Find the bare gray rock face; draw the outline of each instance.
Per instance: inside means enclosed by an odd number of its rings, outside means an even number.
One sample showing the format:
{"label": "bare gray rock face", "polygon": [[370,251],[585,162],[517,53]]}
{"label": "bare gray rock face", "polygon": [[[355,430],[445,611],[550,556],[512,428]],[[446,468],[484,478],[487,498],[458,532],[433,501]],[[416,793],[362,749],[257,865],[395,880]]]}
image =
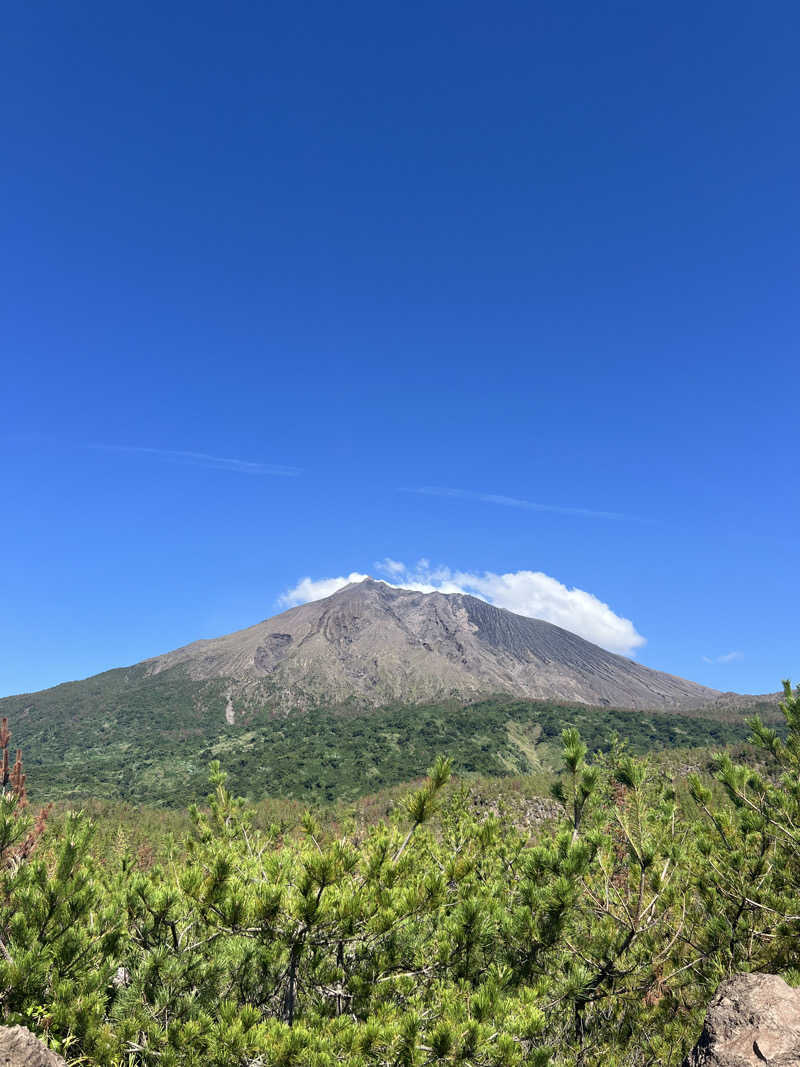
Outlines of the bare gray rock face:
{"label": "bare gray rock face", "polygon": [[369,579],[349,585],[325,599],[301,605],[245,630],[216,639],[200,641],[146,662],[152,675],[182,664],[193,679],[228,678],[233,694],[267,695],[284,710],[352,701],[374,707],[394,703],[417,703],[452,698],[468,701],[501,694],[531,699],[637,709],[694,709],[718,700],[719,692],[653,669],[605,650],[551,623],[514,614],[468,595],[416,592]]}
{"label": "bare gray rock face", "polygon": [[709,1006],[701,1037],[683,1067],[762,1067],[767,1064],[777,1067],[800,1067],[800,990],[790,987],[780,976],[760,974],[740,974],[722,983]]}
{"label": "bare gray rock face", "polygon": [[66,1067],[66,1062],[61,1056],[49,1049],[33,1034],[25,1027],[17,1025],[13,1027],[0,1027],[0,1067]]}

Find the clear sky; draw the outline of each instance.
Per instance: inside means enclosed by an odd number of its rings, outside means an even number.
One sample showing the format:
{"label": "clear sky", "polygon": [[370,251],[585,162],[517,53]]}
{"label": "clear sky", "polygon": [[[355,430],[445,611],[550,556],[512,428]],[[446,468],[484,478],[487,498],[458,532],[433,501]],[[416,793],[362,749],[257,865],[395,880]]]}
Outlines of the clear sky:
{"label": "clear sky", "polygon": [[606,616],[637,660],[725,690],[771,691],[788,675],[800,681],[798,439],[800,7],[795,3],[345,3],[41,3],[8,5],[0,54],[3,145],[0,294],[2,493],[0,600],[0,693],[38,689],[245,626],[302,597],[297,584],[367,572],[405,581],[450,582],[564,620]]}

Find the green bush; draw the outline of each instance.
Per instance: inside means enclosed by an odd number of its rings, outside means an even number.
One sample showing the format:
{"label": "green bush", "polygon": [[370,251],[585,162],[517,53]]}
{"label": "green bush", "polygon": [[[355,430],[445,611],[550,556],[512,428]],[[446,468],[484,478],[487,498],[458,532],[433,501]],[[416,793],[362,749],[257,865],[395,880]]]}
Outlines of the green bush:
{"label": "green bush", "polygon": [[695,776],[680,796],[663,770],[618,742],[594,757],[574,726],[561,733],[561,769],[554,789],[563,813],[557,825],[533,836],[507,819],[476,810],[467,787],[449,787],[450,762],[438,759],[425,782],[385,820],[344,833],[305,815],[299,833],[287,834],[285,824],[260,825],[254,809],[231,791],[217,762],[207,805],[191,809],[188,833],[162,849],[160,862],[146,870],[121,840],[92,849],[90,821],[72,814],[41,835],[7,783],[0,799],[0,1002],[4,1023],[27,1023],[75,1063],[128,1067],[195,1065],[283,1067],[374,1067],[572,1065],[678,1064],[697,1036],[705,1006],[723,975],[756,968],[800,980],[800,694],[786,685],[784,704],[786,737],[753,720],[753,740],[766,761],[761,767],[718,757],[715,784]]}

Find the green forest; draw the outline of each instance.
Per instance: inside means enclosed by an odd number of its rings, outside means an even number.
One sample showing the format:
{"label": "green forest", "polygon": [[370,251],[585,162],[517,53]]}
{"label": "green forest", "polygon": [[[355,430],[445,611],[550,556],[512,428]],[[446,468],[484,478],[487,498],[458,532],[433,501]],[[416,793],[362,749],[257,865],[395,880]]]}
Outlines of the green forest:
{"label": "green forest", "polygon": [[[229,776],[229,788],[257,803],[262,797],[290,798],[307,803],[346,801],[423,776],[435,753],[446,752],[457,775],[502,776],[554,771],[560,763],[559,738],[565,724],[578,728],[590,751],[608,751],[616,735],[625,737],[632,752],[724,746],[743,742],[750,733],[743,710],[712,707],[698,712],[644,712],[520,700],[501,695],[466,705],[454,699],[426,705],[400,705],[378,708],[325,706],[285,713],[260,692],[239,703],[235,725],[224,721],[226,681],[194,681],[179,667],[150,676],[141,666],[113,671],[37,693],[0,699],[0,712],[14,725],[15,739],[25,753],[28,784],[40,800],[81,802],[102,799],[182,809],[206,796],[209,762],[219,759]],[[752,707],[771,722],[778,706]]]}
{"label": "green forest", "polygon": [[8,729],[2,727],[3,791],[0,801],[0,995],[4,1023],[26,1025],[73,1064],[119,1067],[214,1065],[221,1067],[372,1067],[679,1064],[698,1036],[706,1005],[722,978],[737,971],[767,971],[800,985],[800,690],[785,684],[783,731],[752,719],[752,745],[738,761],[725,749],[712,760],[712,768],[675,781],[662,766],[615,739],[599,751],[592,730],[561,729],[552,820],[530,828],[497,806],[472,803],[470,779],[455,780],[445,754],[435,759],[421,784],[393,797],[386,811],[367,821],[302,812],[279,818],[237,796],[220,760],[211,762],[208,799],[170,823],[151,822],[148,832],[161,835],[147,855],[121,824],[114,832],[82,810],[35,808],[19,758],[10,766]]}

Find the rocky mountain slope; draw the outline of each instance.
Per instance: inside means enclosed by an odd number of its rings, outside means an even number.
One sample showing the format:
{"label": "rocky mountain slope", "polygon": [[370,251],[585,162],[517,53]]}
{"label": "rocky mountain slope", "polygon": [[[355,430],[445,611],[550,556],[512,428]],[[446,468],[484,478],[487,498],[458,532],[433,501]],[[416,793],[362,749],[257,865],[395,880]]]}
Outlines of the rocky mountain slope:
{"label": "rocky mountain slope", "polygon": [[245,630],[216,639],[199,641],[142,664],[150,675],[181,666],[193,680],[227,679],[231,717],[235,717],[237,702],[260,692],[281,710],[352,702],[375,707],[397,702],[415,703],[452,698],[466,700],[501,693],[523,698],[638,709],[694,709],[718,700],[719,692],[614,655],[557,626],[500,609],[468,595],[414,592],[369,579],[343,588],[326,599],[296,607]]}

